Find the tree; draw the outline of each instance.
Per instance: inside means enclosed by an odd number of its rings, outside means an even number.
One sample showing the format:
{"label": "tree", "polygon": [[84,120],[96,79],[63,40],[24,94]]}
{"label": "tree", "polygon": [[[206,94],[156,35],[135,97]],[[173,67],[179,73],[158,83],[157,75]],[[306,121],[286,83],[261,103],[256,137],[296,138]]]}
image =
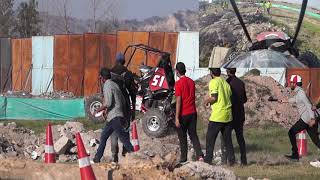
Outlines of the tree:
{"label": "tree", "polygon": [[13,28],[12,27],[14,23],[14,15],[13,6],[14,0],[1,0],[0,3],[0,37],[3,36],[3,37],[8,36],[10,36],[12,32]]}
{"label": "tree", "polygon": [[63,29],[64,29],[63,31],[68,34],[69,32],[70,34],[70,26],[69,21],[70,13],[70,9],[69,4],[70,0],[55,0],[56,4],[57,11],[59,15],[59,16],[63,17],[63,22],[64,26]]}
{"label": "tree", "polygon": [[[101,21],[112,21],[109,23],[117,25],[118,21],[117,16],[117,4],[116,4],[118,0],[90,0],[90,6],[92,15],[91,20],[92,18],[92,24],[89,25],[91,26],[90,28],[91,32],[97,32],[98,26],[98,22]],[[102,29],[104,28],[100,28],[98,29]]]}
{"label": "tree", "polygon": [[17,21],[16,26],[15,28],[18,33],[19,31],[20,37],[25,37],[23,38],[29,37],[40,34],[41,30],[40,24],[41,22],[39,15],[38,8],[38,2],[35,0],[29,0],[29,2],[21,2],[17,10]]}

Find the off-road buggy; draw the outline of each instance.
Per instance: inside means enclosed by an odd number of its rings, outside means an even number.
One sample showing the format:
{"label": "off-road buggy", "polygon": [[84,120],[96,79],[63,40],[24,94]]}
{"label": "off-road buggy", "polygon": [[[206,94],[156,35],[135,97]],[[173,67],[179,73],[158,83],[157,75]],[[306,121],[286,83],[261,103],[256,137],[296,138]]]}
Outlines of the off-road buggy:
{"label": "off-road buggy", "polygon": [[[153,54],[158,55],[159,61],[156,67],[152,67],[141,64],[139,68],[140,75],[134,74],[135,81],[138,87],[138,91],[135,106],[137,111],[143,113],[142,118],[142,126],[144,131],[148,136],[155,137],[160,137],[165,136],[170,123],[173,122],[175,115],[175,106],[172,102],[174,91],[174,76],[170,58],[170,53],[166,52],[141,44],[131,45],[127,47],[124,53],[125,57],[131,50],[130,58],[126,62],[126,66],[128,67],[137,51],[143,51],[145,54],[145,58],[147,58],[147,54]],[[98,108],[102,106],[103,100],[102,89],[101,87],[101,92],[93,96],[87,97],[85,101],[85,108],[87,117],[92,121],[98,123],[103,121],[103,116],[94,117],[94,113]]]}

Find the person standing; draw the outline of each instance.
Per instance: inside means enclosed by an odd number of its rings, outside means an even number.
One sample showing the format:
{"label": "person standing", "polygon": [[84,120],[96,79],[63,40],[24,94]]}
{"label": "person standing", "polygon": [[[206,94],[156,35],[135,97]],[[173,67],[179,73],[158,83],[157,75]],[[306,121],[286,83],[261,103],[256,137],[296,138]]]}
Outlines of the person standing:
{"label": "person standing", "polygon": [[266,2],[266,7],[268,15],[270,15],[271,14],[271,10],[272,4],[270,0],[268,0],[267,4]]}
{"label": "person standing", "polygon": [[226,154],[229,165],[232,166],[235,162],[234,150],[232,142],[231,133],[232,125],[231,127],[232,115],[232,110],[231,97],[232,93],[229,85],[224,79],[220,77],[221,73],[220,68],[210,68],[212,79],[209,83],[209,97],[206,99],[204,104],[206,107],[210,105],[212,110],[211,117],[210,115],[206,139],[206,155],[204,161],[210,164],[212,163],[213,153],[215,142],[219,132],[221,132],[226,146]]}
{"label": "person standing", "polygon": [[123,144],[125,148],[129,153],[134,151],[132,144],[130,142],[130,138],[128,133],[124,129],[127,123],[124,115],[127,110],[125,104],[125,100],[123,95],[117,84],[111,80],[111,74],[110,70],[106,68],[102,68],[100,72],[100,78],[103,84],[103,90],[104,102],[103,106],[96,111],[96,113],[103,111],[105,115],[107,123],[103,129],[100,140],[100,144],[93,160],[94,163],[99,163],[103,155],[105,149],[106,143],[110,135],[115,132],[118,137]]}
{"label": "person standing", "polygon": [[[129,135],[129,131],[128,129],[130,126],[130,122],[135,119],[135,109],[136,97],[137,89],[134,81],[133,74],[132,72],[127,69],[128,68],[124,66],[125,62],[125,57],[122,53],[118,53],[116,56],[116,63],[111,70],[111,71],[114,75],[112,79],[119,86],[122,93],[125,99],[125,103],[126,109],[130,110],[125,115],[126,121],[127,119],[126,131]],[[118,156],[119,150],[118,139],[119,139],[115,132],[111,136],[111,143],[112,161],[116,163],[117,163],[119,158]],[[125,156],[126,152],[126,150],[124,146],[123,145],[122,152],[122,156]]]}
{"label": "person standing", "polygon": [[[238,144],[239,144],[241,157],[241,165],[247,165],[246,149],[245,138],[244,140],[243,130],[245,119],[245,114],[244,105],[247,101],[245,86],[244,82],[239,79],[235,74],[236,72],[236,68],[228,68],[227,71],[228,79],[226,80],[229,84],[231,88],[232,94],[231,98],[232,108],[232,115],[233,119],[231,125],[232,123],[232,129],[235,131]],[[222,145],[222,154],[223,152],[222,158],[223,156],[222,161],[226,162],[226,157],[224,152],[226,151],[224,145]]]}
{"label": "person standing", "polygon": [[317,133],[318,126],[315,120],[314,112],[312,110],[312,105],[307,96],[305,92],[302,88],[302,78],[298,75],[292,75],[290,78],[290,86],[292,91],[294,91],[295,95],[287,100],[281,99],[277,100],[281,103],[287,103],[296,104],[300,116],[298,121],[291,127],[288,133],[289,137],[292,147],[292,154],[290,155],[285,155],[285,157],[291,160],[298,161],[299,161],[298,146],[297,148],[296,136],[300,131],[307,130],[308,133],[313,143],[320,149],[320,141],[318,135],[318,131]]}
{"label": "person standing", "polygon": [[180,153],[181,151],[180,160],[180,164],[187,162],[187,154],[188,150],[187,133],[188,133],[196,153],[197,160],[203,161],[203,155],[197,133],[197,112],[195,102],[195,85],[194,81],[185,75],[186,71],[185,64],[179,61],[176,66],[176,73],[179,79],[175,84],[176,108],[176,113],[175,124],[177,128],[177,131],[180,144]]}

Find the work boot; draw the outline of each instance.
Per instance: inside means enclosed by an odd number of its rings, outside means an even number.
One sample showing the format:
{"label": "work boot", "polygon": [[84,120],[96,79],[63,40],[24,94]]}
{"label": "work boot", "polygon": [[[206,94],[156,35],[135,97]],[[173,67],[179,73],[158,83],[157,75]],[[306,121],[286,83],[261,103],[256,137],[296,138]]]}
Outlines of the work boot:
{"label": "work boot", "polygon": [[241,165],[243,166],[247,166],[247,158],[245,157],[241,157]]}
{"label": "work boot", "polygon": [[299,155],[297,155],[293,153],[292,155],[285,155],[286,158],[292,161],[299,161]]}
{"label": "work boot", "polygon": [[95,156],[91,162],[91,164],[93,164],[100,163],[100,159],[99,159]]}

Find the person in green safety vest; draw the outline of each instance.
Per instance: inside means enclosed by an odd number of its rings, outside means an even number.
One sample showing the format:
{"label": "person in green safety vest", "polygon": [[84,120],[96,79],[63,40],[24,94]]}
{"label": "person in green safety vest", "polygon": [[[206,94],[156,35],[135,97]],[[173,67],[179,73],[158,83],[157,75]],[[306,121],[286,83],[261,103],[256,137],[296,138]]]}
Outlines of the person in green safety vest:
{"label": "person in green safety vest", "polygon": [[272,4],[270,0],[268,0],[268,1],[265,6],[266,6],[266,8],[269,16],[271,12],[271,10]]}
{"label": "person in green safety vest", "polygon": [[266,11],[266,1],[264,0],[262,1],[262,5],[261,5],[263,9],[264,14]]}

